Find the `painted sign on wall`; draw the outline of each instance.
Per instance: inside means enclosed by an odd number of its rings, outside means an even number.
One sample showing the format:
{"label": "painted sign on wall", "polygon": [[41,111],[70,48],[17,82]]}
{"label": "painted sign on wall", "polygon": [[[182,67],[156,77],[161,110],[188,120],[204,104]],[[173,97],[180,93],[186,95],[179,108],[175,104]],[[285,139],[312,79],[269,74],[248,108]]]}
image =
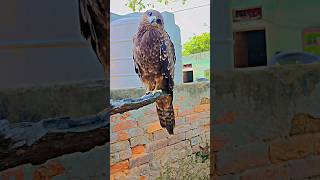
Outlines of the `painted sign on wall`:
{"label": "painted sign on wall", "polygon": [[262,8],[260,7],[254,7],[256,8],[239,9],[237,9],[233,10],[233,21],[236,22],[243,21],[254,20],[261,19],[262,17]]}

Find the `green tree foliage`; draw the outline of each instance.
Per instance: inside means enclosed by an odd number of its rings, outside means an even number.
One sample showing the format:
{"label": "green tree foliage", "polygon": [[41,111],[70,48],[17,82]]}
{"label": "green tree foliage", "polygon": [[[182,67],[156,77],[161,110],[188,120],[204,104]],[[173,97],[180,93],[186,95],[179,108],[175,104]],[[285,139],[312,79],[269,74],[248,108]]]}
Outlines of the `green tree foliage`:
{"label": "green tree foliage", "polygon": [[194,54],[202,52],[209,51],[210,49],[210,33],[203,33],[203,34],[195,36],[194,36],[183,45],[183,50],[182,55],[185,56],[192,54]]}
{"label": "green tree foliage", "polygon": [[166,5],[172,2],[181,1],[182,1],[182,4],[185,4],[187,0],[151,0],[154,1],[150,3],[146,3],[146,0],[127,0],[126,4],[125,5],[130,8],[133,12],[139,12],[146,9],[147,8],[153,8],[155,7],[155,3],[162,3]]}

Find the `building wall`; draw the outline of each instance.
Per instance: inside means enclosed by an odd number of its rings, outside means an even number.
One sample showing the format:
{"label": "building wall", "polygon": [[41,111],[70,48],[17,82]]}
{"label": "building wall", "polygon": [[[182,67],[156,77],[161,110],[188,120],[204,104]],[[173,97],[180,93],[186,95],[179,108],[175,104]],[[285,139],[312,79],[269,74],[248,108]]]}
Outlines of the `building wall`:
{"label": "building wall", "polygon": [[[204,148],[209,146],[210,133],[209,132],[210,122],[209,83],[199,83],[195,84],[188,84],[176,86],[174,93],[174,105],[176,120],[176,126],[174,130],[175,135],[170,136],[165,129],[161,128],[157,115],[154,103],[135,111],[127,112],[123,114],[115,115],[111,116],[110,147],[110,155],[111,159],[110,166],[111,179],[125,177],[128,179],[136,179],[140,178],[153,179],[160,176],[160,172],[166,168],[166,163],[172,163],[180,161],[190,155],[200,151],[200,147]],[[131,89],[127,90],[112,91],[111,95],[114,99],[128,97],[137,97],[144,94],[143,89]],[[207,175],[210,175],[208,170]]]}
{"label": "building wall", "polygon": [[317,179],[320,175],[320,113],[319,109],[320,95],[320,65],[292,65],[292,66],[254,70],[242,70],[220,74],[215,72],[214,77],[214,93],[210,96],[215,102],[212,109],[213,117],[211,121],[212,125],[211,133],[212,137],[211,156],[214,157],[214,164],[210,164],[213,168],[216,179],[307,179]]}
{"label": "building wall", "polygon": [[233,23],[233,30],[248,30],[262,27],[266,28],[267,57],[269,60],[276,51],[302,51],[302,33],[305,28],[316,27],[320,27],[320,19],[315,17],[318,17],[318,10],[320,6],[320,2],[316,0],[305,1],[295,0],[284,0],[280,1],[274,0],[246,0],[244,1],[232,0],[231,4],[231,8],[245,8],[258,6],[262,6],[262,10],[263,16],[262,20],[253,21],[240,23]]}
{"label": "building wall", "polygon": [[183,56],[182,58],[183,64],[192,64],[192,67],[194,76],[194,80],[198,79],[199,78],[204,78],[205,76],[205,72],[206,70],[210,70],[210,51],[206,51],[208,52],[205,52],[194,54],[187,56]]}

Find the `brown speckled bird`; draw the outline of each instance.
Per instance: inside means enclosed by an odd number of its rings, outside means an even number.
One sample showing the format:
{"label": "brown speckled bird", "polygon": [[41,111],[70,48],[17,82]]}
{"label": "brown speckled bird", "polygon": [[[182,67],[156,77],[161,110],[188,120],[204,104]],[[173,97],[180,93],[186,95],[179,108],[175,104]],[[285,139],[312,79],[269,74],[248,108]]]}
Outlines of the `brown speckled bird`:
{"label": "brown speckled bird", "polygon": [[152,10],[148,10],[143,15],[141,21],[138,26],[138,30],[133,39],[133,58],[135,66],[135,70],[141,80],[145,86],[147,93],[154,93],[158,91],[165,92],[170,95],[157,100],[156,105],[157,113],[162,127],[167,129],[168,133],[172,135],[175,124],[175,119],[173,105],[172,103],[173,99],[174,75],[174,67],[176,59],[174,46],[168,34],[164,28],[164,21],[162,15],[158,11]]}

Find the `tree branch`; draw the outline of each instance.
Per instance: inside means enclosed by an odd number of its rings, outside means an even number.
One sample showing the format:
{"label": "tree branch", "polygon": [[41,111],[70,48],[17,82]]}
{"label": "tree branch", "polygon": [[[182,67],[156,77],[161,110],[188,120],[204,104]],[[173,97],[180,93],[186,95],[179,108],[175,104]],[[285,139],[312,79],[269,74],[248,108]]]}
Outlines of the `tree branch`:
{"label": "tree branch", "polygon": [[124,112],[138,109],[142,107],[150,104],[154,102],[158,99],[162,97],[168,96],[168,94],[161,92],[157,92],[153,94],[151,93],[150,93],[139,98],[135,99],[129,99],[117,100],[115,101],[111,100],[111,106],[110,115],[116,114],[119,113],[124,113]]}
{"label": "tree branch", "polygon": [[149,94],[136,99],[127,99],[111,101],[111,108],[107,108],[99,113],[91,116],[77,119],[72,119],[68,117],[59,117],[46,119],[36,122],[24,122],[11,124],[8,120],[4,119],[0,120],[0,171],[20,165],[30,163],[33,165],[38,165],[43,163],[50,159],[63,155],[78,152],[85,152],[90,150],[97,146],[103,145],[109,141],[109,114],[111,115],[128,111],[138,109],[154,102],[159,98],[168,95],[157,91],[155,94]]}

